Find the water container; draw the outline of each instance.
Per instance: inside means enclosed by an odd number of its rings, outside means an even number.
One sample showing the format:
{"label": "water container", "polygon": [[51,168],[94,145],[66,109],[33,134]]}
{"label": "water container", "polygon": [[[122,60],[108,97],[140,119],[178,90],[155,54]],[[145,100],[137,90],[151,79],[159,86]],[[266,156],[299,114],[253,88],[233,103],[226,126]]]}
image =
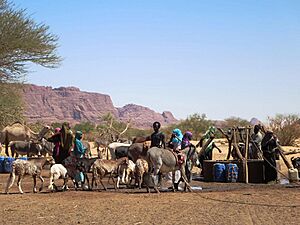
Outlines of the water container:
{"label": "water container", "polygon": [[12,164],[14,160],[14,158],[10,157],[8,157],[4,159],[3,164],[3,172],[6,173],[10,173],[12,170]]}
{"label": "water container", "polygon": [[225,168],[226,170],[225,164],[221,163],[215,163],[213,167],[214,181],[219,182],[225,182],[226,178],[225,180]]}
{"label": "water container", "polygon": [[4,171],[4,161],[5,157],[4,156],[0,156],[0,173],[3,173]]}
{"label": "water container", "polygon": [[237,164],[230,163],[226,165],[226,181],[229,182],[237,182],[238,178],[238,168]]}
{"label": "water container", "polygon": [[299,181],[299,177],[298,170],[293,168],[292,168],[288,170],[289,181],[292,182],[297,182]]}

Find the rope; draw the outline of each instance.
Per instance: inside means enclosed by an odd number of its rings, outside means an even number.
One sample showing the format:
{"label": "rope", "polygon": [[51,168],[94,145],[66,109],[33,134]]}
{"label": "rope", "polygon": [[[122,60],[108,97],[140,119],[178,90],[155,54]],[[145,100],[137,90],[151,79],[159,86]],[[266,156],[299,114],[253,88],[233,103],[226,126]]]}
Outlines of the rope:
{"label": "rope", "polygon": [[225,200],[213,198],[207,196],[203,196],[203,193],[199,192],[198,191],[199,196],[204,199],[219,202],[233,204],[248,205],[257,206],[274,207],[279,207],[292,208],[296,208],[300,207],[300,205],[292,205],[272,204],[257,203],[249,202],[238,201],[230,200]]}
{"label": "rope", "polygon": [[[284,174],[270,163],[270,161],[268,161],[263,155],[263,159],[274,169],[284,177],[289,180],[289,177]],[[292,183],[292,186],[296,186],[300,187],[300,184],[296,183]]]}

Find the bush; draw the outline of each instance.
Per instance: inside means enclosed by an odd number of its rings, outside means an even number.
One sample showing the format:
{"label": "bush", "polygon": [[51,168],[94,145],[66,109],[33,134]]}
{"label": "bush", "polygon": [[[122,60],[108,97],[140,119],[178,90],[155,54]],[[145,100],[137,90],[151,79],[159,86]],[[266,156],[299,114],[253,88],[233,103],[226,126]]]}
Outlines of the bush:
{"label": "bush", "polygon": [[294,145],[296,140],[296,139],[300,138],[300,119],[298,115],[293,114],[285,115],[281,114],[277,114],[274,118],[268,117],[269,122],[269,126],[272,131],[276,134],[279,140],[281,145]]}
{"label": "bush", "polygon": [[175,128],[179,128],[183,133],[183,135],[185,131],[191,131],[193,134],[193,140],[195,140],[200,139],[203,133],[212,125],[212,121],[208,120],[205,114],[199,114],[195,113],[195,114],[189,116],[184,120],[183,120],[178,124],[169,126],[165,129],[163,129],[163,130],[167,137],[167,142],[169,136],[170,138],[172,130]]}

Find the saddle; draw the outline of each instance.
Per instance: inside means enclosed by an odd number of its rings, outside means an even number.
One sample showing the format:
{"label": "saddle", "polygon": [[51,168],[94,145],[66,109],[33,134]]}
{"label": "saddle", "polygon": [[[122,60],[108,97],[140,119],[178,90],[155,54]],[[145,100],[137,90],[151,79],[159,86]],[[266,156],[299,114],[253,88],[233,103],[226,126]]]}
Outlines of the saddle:
{"label": "saddle", "polygon": [[168,149],[174,156],[176,160],[176,165],[180,167],[181,167],[185,160],[185,155],[183,154],[179,151],[175,151],[171,149]]}

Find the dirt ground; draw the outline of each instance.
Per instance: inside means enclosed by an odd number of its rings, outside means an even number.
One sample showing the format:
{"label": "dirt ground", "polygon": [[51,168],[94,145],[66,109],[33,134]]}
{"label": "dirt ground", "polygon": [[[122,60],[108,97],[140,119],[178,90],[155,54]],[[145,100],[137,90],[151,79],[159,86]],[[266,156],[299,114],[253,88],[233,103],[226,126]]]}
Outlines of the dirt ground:
{"label": "dirt ground", "polygon": [[[52,193],[47,190],[49,182],[49,171],[45,170],[43,174],[45,178],[45,189],[40,193],[32,194],[32,180],[29,176],[25,178],[22,186],[25,193],[23,195],[19,194],[16,184],[10,189],[10,194],[0,194],[1,210],[0,224],[125,224],[242,224],[299,224],[300,200],[300,186],[275,184],[271,185],[262,184],[222,183],[209,183],[196,180],[192,181],[192,187],[202,187],[202,190],[196,190],[192,193],[165,191],[159,194],[154,193],[148,194],[145,188],[141,190],[123,187],[116,192],[111,184],[107,192],[98,190],[88,191],[75,191],[71,183],[69,183],[71,187],[69,191]],[[9,174],[0,174],[0,187],[3,192]],[[215,159],[224,159],[226,149],[226,145],[218,144],[224,150],[222,154],[215,153]]]}

